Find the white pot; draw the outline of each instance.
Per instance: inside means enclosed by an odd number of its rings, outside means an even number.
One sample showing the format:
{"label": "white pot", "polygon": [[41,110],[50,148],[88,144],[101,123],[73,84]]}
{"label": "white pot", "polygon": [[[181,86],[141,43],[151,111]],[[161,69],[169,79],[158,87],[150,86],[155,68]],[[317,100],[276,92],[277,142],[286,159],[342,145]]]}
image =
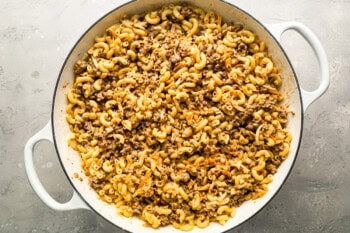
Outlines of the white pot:
{"label": "white pot", "polygon": [[[130,2],[115,9],[108,13],[87,30],[74,46],[66,60],[59,75],[53,97],[52,112],[51,120],[44,128],[27,141],[24,153],[26,170],[30,182],[35,192],[50,208],[61,211],[76,209],[87,209],[95,212],[119,228],[132,232],[140,231],[145,232],[174,232],[179,231],[170,226],[157,229],[147,228],[142,226],[144,222],[135,217],[131,219],[116,215],[115,207],[99,200],[95,191],[90,187],[82,169],[80,157],[75,151],[68,147],[67,142],[70,132],[66,118],[66,96],[67,88],[74,83],[73,66],[82,54],[89,49],[93,42],[94,37],[104,32],[105,28],[113,24],[117,18],[124,14],[131,15],[138,12],[150,10],[162,5],[177,2],[172,0],[138,0]],[[198,0],[185,0],[184,2],[199,6],[205,10],[211,9],[228,21],[240,22],[253,31],[267,44],[276,66],[281,67],[281,73],[284,78],[281,90],[284,95],[289,97],[286,101],[290,104],[290,108],[294,111],[295,115],[289,117],[288,128],[293,136],[290,153],[287,159],[282,163],[274,177],[274,181],[269,184],[269,190],[265,196],[256,200],[243,203],[236,211],[236,216],[232,218],[223,226],[213,222],[205,229],[194,228],[193,232],[224,232],[241,224],[253,216],[269,203],[282,186],[291,170],[296,158],[301,139],[303,124],[303,115],[308,106],[325,92],[329,85],[329,70],[327,58],[323,48],[314,34],[303,24],[296,22],[289,22],[272,25],[265,25],[259,22],[247,13],[232,4],[219,0],[202,1]],[[54,143],[62,166],[75,191],[71,200],[63,204],[56,202],[46,191],[40,182],[35,170],[33,162],[33,147],[38,141],[46,139]],[[321,73],[321,81],[319,87],[310,93],[300,88],[294,71],[291,64],[278,41],[282,33],[288,29],[293,29],[302,35],[313,49],[319,62]],[[83,178],[82,182],[74,177],[74,172]]]}

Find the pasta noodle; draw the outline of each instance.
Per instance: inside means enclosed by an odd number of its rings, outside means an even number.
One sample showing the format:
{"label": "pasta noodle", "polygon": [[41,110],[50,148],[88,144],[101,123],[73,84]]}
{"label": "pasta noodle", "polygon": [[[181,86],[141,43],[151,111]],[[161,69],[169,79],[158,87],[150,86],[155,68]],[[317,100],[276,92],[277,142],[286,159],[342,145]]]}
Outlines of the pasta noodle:
{"label": "pasta noodle", "polygon": [[82,168],[100,199],[116,206],[120,214],[126,217],[138,216],[149,226],[155,228],[171,225],[184,231],[191,231],[194,227],[205,228],[212,222],[224,224],[235,215],[236,208],[246,201],[264,196],[279,166],[289,153],[292,136],[287,129],[289,108],[282,102],[284,98],[279,90],[283,80],[268,51],[268,45],[249,29],[237,23],[226,22],[213,12],[185,5],[169,5],[153,11],[123,18],[107,29],[104,34],[95,38],[95,42],[74,68],[75,82],[67,94],[66,119],[73,134],[68,144],[79,153],[82,159]]}

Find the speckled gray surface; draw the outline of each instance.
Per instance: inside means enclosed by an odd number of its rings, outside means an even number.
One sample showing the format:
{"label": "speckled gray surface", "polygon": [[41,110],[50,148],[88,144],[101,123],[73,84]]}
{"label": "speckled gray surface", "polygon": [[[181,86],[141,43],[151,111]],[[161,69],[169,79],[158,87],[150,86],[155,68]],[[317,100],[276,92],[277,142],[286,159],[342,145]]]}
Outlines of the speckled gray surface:
{"label": "speckled gray surface", "polygon": [[[98,18],[124,1],[79,0],[71,1],[20,0],[16,1],[1,1],[0,14],[0,193],[0,232],[122,232],[92,212],[82,210],[65,212],[52,211],[42,203],[30,187],[25,174],[23,160],[23,150],[25,142],[49,121],[53,90],[60,69],[67,54],[81,34]],[[277,232],[281,233],[294,232],[350,232],[350,159],[350,96],[349,92],[350,82],[350,25],[350,0],[315,0],[305,1],[301,0],[285,1],[278,0],[240,1],[231,1],[241,7],[263,22],[271,23],[296,20],[305,24],[317,34],[326,50],[329,57],[331,76],[331,85],[327,93],[310,107],[305,116],[303,139],[296,163],[288,180],[271,203],[253,218],[231,232],[243,233],[248,232]],[[60,167],[52,144],[45,142],[37,144],[35,152],[35,161],[38,172],[44,185],[56,200],[65,201],[71,196],[72,190]],[[310,90],[317,86],[318,69],[316,60],[311,51],[301,37],[292,32],[286,32],[282,41],[295,67],[302,86]]]}

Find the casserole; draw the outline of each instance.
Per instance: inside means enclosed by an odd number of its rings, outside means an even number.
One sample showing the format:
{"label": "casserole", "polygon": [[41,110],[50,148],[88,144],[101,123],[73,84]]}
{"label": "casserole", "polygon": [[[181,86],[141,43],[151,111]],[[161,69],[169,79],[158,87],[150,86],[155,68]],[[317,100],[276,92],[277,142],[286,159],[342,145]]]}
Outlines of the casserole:
{"label": "casserole", "polygon": [[[93,210],[115,225],[132,232],[139,230],[143,223],[140,219],[133,218],[132,220],[116,215],[114,206],[108,204],[98,199],[96,193],[90,186],[82,171],[80,157],[67,145],[70,133],[65,116],[67,86],[72,84],[74,79],[73,70],[74,64],[89,47],[95,36],[101,34],[105,28],[113,24],[114,20],[124,14],[131,15],[138,12],[153,9],[164,4],[159,0],[153,1],[133,1],[112,11],[102,18],[83,35],[71,51],[64,64],[57,82],[54,95],[51,120],[44,128],[27,142],[25,149],[25,164],[30,183],[40,198],[50,207],[57,210],[66,210],[80,208]],[[260,23],[248,14],[234,6],[222,1],[211,0],[206,2],[194,1],[184,1],[207,10],[212,9],[228,21],[239,21],[258,35],[267,44],[277,66],[281,68],[281,74],[284,78],[281,90],[284,95],[289,97],[287,101],[295,115],[289,118],[288,129],[293,136],[290,153],[287,159],[282,163],[274,177],[274,181],[269,186],[269,192],[263,197],[254,201],[245,202],[237,210],[237,214],[223,226],[212,224],[207,228],[202,230],[195,228],[194,232],[219,232],[228,230],[242,223],[254,215],[268,203],[278,191],[287,177],[295,161],[301,139],[303,120],[303,113],[312,102],[325,92],[329,84],[328,67],[326,55],[320,43],[311,31],[301,24],[294,22],[265,26]],[[73,197],[69,202],[62,204],[55,202],[41,185],[34,169],[32,157],[32,149],[36,142],[43,139],[51,140],[55,145],[59,159],[66,174],[75,190]],[[300,88],[291,64],[277,41],[280,35],[287,29],[293,29],[300,33],[309,43],[314,50],[320,63],[321,71],[321,84],[314,92],[306,92]],[[161,232],[178,231],[169,227],[156,230]],[[143,228],[143,232],[150,232],[155,230],[148,228]],[[78,173],[82,180],[75,179],[75,173]],[[168,3],[176,3],[174,0]]]}

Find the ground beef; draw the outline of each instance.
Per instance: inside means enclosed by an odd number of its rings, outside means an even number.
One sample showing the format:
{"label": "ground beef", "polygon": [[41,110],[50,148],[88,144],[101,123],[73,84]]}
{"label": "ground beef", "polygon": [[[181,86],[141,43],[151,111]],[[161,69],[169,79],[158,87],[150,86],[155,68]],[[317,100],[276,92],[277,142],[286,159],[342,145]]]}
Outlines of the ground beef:
{"label": "ground beef", "polygon": [[78,60],[74,66],[74,73],[75,75],[79,75],[85,72],[88,65],[88,63],[86,61]]}
{"label": "ground beef", "polygon": [[188,18],[194,13],[192,9],[188,7],[183,7],[181,10],[181,14],[186,18]]}
{"label": "ground beef", "polygon": [[180,60],[181,62],[181,57],[179,56],[180,55],[176,53],[170,57],[169,60],[171,63],[175,64],[179,62]]}

